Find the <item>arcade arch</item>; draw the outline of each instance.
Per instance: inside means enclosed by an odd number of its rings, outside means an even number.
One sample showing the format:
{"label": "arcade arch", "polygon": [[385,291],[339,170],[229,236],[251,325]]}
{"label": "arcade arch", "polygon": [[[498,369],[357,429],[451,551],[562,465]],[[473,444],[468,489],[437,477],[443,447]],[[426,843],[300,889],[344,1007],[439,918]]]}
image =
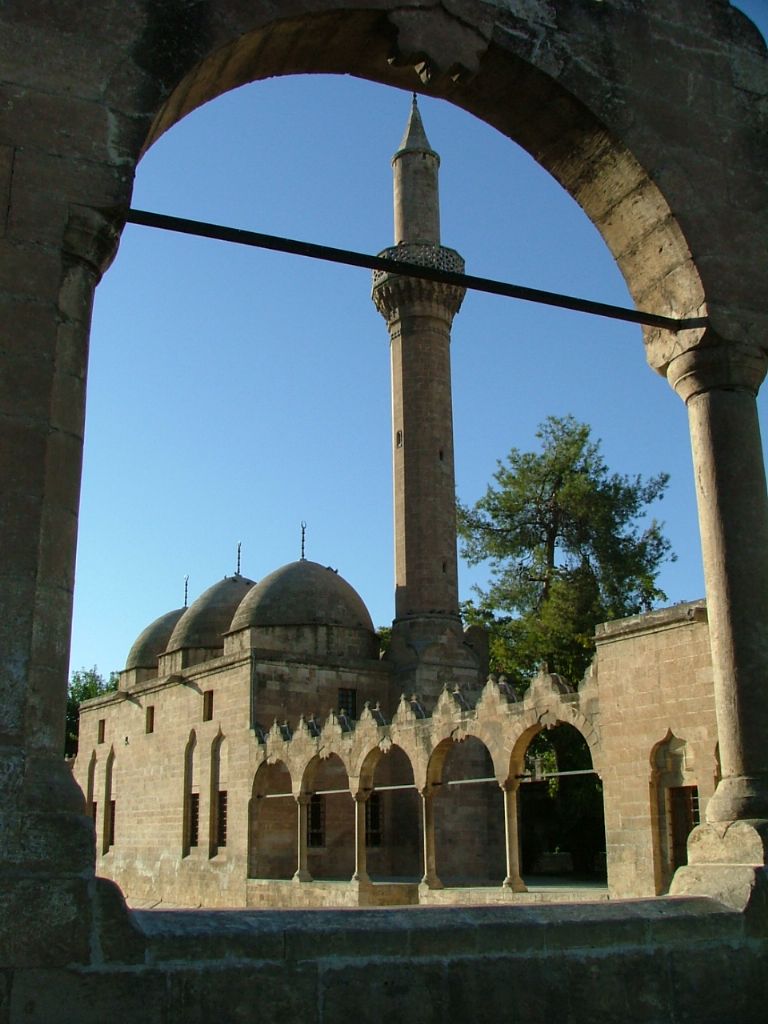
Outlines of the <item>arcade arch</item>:
{"label": "arcade arch", "polygon": [[558,721],[544,728],[528,730],[528,735],[517,744],[524,758],[524,779],[518,790],[522,873],[529,880],[536,875],[575,879],[604,881],[606,876],[606,846],[602,783],[595,769],[589,745],[581,731],[568,722]]}
{"label": "arcade arch", "polygon": [[297,870],[298,860],[297,831],[297,805],[293,796],[290,772],[284,762],[279,761],[271,763],[264,761],[255,774],[249,806],[248,839],[248,877],[266,879],[291,879]]}

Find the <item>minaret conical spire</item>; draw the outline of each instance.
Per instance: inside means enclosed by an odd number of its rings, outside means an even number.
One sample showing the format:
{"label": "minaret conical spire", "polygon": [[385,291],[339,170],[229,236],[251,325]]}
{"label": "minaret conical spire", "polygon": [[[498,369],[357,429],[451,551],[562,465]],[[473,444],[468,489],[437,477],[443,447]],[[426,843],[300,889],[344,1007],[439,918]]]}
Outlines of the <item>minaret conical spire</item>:
{"label": "minaret conical spire", "polygon": [[414,93],[408,122],[398,150],[393,160],[405,150],[426,152],[436,157],[439,165],[439,156],[432,149],[427,138],[418,106],[416,93]]}

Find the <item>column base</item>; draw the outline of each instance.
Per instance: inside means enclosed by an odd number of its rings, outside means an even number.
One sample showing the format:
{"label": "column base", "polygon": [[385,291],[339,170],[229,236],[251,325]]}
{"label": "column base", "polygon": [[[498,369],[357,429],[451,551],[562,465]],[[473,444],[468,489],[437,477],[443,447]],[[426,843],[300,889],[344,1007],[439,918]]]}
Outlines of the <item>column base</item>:
{"label": "column base", "polygon": [[502,883],[502,886],[509,889],[514,892],[528,892],[527,886],[519,876],[515,877],[513,876],[507,876]]}
{"label": "column base", "polygon": [[310,882],[314,880],[310,872],[306,869],[298,869],[292,877],[292,881],[297,883]]}
{"label": "column base", "polygon": [[768,820],[768,776],[735,776],[721,779],[707,806],[706,817],[707,822],[725,824],[742,820]]}
{"label": "column base", "polygon": [[678,869],[670,887],[670,896],[707,896],[741,912],[748,912],[760,925],[761,930],[768,930],[768,819],[755,819],[723,823],[706,823],[696,827],[688,838],[688,864]]}
{"label": "column base", "polygon": [[429,890],[444,889],[444,886],[442,882],[436,874],[432,874],[430,875],[425,875],[419,883],[419,890]]}

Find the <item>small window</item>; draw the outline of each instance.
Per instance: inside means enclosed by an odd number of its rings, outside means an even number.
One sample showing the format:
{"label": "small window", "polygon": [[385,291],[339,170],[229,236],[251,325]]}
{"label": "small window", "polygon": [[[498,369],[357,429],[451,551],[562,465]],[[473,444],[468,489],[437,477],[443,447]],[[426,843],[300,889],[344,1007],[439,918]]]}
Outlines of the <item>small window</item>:
{"label": "small window", "polygon": [[203,721],[211,721],[213,718],[213,700],[214,694],[213,690],[208,690],[203,693]]}
{"label": "small window", "polygon": [[687,864],[687,842],[689,834],[700,821],[698,790],[697,786],[678,786],[669,788],[670,823],[672,866],[676,869]]}
{"label": "small window", "polygon": [[189,797],[188,843],[187,844],[190,848],[198,846],[199,834],[199,793],[191,793]]}
{"label": "small window", "polygon": [[397,430],[395,437],[395,443],[397,448],[403,448],[403,430]]}
{"label": "small window", "polygon": [[444,450],[440,448],[439,453],[439,459],[441,462],[444,461]]}
{"label": "small window", "polygon": [[150,734],[154,732],[155,716],[155,707],[152,705],[146,707],[145,714],[145,733]]}
{"label": "small window", "polygon": [[105,720],[101,718],[98,722],[98,727],[97,742],[100,744],[105,742]]}
{"label": "small window", "polygon": [[447,561],[443,559],[442,564],[442,572],[445,574],[447,571]]}
{"label": "small window", "polygon": [[108,805],[109,811],[107,827],[107,848],[109,849],[113,847],[115,843],[115,830],[116,808],[116,800],[110,800]]}
{"label": "small window", "polygon": [[91,816],[94,822],[95,824],[97,819],[98,803],[95,801],[91,803]]}
{"label": "small window", "polygon": [[325,804],[324,797],[320,795],[315,794],[311,796],[308,807],[307,830],[307,846],[315,848],[325,846]]}
{"label": "small window", "polygon": [[339,711],[344,713],[348,717],[352,719],[357,719],[357,704],[356,697],[357,691],[353,688],[339,688],[338,693],[338,705]]}
{"label": "small window", "polygon": [[216,831],[216,844],[218,848],[226,847],[227,841],[227,816],[228,796],[227,791],[218,791]]}
{"label": "small window", "polygon": [[371,847],[380,847],[382,844],[382,827],[381,798],[379,793],[372,793],[365,804],[365,838],[366,846]]}

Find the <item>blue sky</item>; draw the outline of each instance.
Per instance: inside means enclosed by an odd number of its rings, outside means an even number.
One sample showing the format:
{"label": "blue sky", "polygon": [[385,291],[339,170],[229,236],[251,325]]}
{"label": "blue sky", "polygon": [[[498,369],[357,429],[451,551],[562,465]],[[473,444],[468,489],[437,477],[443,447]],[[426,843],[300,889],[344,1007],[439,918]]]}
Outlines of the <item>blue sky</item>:
{"label": "blue sky", "polygon": [[[333,566],[360,592],[378,626],[394,616],[388,331],[370,300],[369,272],[128,225],[117,258],[98,289],[93,323],[71,665],[121,669],[134,638],[153,618],[183,603],[184,577],[189,574],[190,601],[235,567],[237,542],[242,542],[242,572],[255,580],[300,555],[300,522],[307,521],[307,557]],[[466,502],[478,499],[509,448],[531,449],[537,425],[549,414],[573,416],[591,424],[611,470],[632,474],[671,473],[668,494],[652,513],[664,521],[678,559],[664,568],[659,579],[671,602],[702,597],[703,585],[685,408],[666,383],[646,366],[639,327],[470,292],[454,324],[452,347],[457,494]],[[138,167],[134,207],[375,253],[392,243],[391,157],[402,135],[409,108],[409,94],[343,76],[272,79],[230,93],[188,116],[154,145]],[[421,97],[420,106],[430,142],[441,155],[442,242],[461,251],[469,273],[631,306],[625,285],[604,243],[578,206],[525,152],[488,126],[444,102]],[[767,0],[738,3],[768,35]],[[484,573],[464,566],[459,569],[462,597]],[[768,399],[760,395],[761,422],[766,430]]]}

